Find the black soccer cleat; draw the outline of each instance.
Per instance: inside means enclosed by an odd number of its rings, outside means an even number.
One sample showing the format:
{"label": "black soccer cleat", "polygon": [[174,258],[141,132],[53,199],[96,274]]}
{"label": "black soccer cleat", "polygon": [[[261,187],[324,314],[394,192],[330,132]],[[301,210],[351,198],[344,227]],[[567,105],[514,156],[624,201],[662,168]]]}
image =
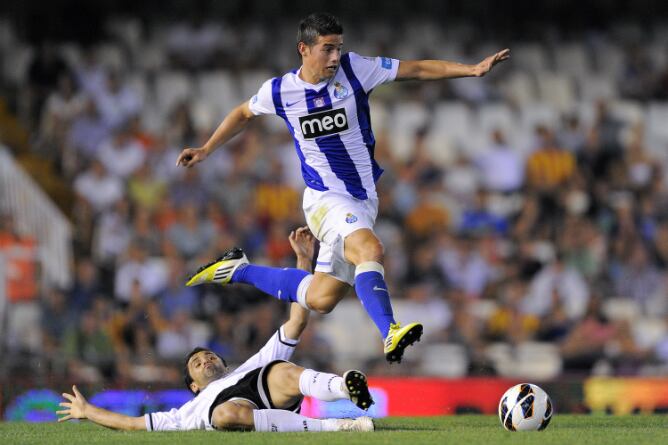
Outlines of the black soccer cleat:
{"label": "black soccer cleat", "polygon": [[366,375],[360,371],[356,370],[350,370],[343,373],[344,386],[350,398],[350,400],[363,410],[367,410],[375,403],[372,398],[368,388]]}

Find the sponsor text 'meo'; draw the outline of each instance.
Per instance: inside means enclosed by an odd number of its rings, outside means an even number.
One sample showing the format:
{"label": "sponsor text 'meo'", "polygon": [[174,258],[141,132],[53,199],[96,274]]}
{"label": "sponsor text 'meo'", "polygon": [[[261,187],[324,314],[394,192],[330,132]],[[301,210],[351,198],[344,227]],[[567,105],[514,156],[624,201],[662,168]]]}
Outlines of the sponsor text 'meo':
{"label": "sponsor text 'meo'", "polygon": [[348,119],[344,108],[340,108],[311,114],[299,118],[300,126],[304,139],[313,139],[319,137],[331,135],[344,131],[348,129]]}

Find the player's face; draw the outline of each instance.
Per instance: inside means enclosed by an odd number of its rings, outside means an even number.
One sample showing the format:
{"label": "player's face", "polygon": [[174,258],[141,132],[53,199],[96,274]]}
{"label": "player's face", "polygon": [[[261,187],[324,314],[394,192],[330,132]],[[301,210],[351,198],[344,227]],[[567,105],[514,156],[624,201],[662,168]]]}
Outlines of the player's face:
{"label": "player's face", "polygon": [[313,73],[317,75],[320,80],[330,79],[335,74],[339,66],[343,42],[343,35],[331,34],[333,35],[318,36],[317,42],[311,46],[304,46],[302,53],[303,64]]}
{"label": "player's face", "polygon": [[198,385],[198,388],[202,389],[212,381],[221,377],[225,372],[225,367],[221,359],[214,353],[210,351],[201,351],[191,357],[188,363],[188,368],[194,384]]}

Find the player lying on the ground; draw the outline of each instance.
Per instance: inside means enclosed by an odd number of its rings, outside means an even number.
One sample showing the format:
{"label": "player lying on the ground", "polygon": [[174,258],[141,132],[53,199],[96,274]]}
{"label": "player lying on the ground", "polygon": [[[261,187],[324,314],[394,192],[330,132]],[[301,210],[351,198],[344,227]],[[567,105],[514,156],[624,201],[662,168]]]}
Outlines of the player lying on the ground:
{"label": "player lying on the ground", "polygon": [[374,159],[375,140],[371,127],[368,97],[375,87],[396,80],[435,80],[484,75],[510,55],[507,49],[490,56],[475,65],[436,60],[401,61],[385,57],[363,57],[353,52],[342,54],[343,29],[338,20],[329,14],[311,14],[300,23],[297,48],[302,60],[301,68],[264,82],[256,95],[230,112],[203,147],[183,149],[177,160],[177,165],[191,167],[204,160],[215,150],[245,128],[252,119],[261,114],[275,114],[283,119],[294,139],[306,186],[303,206],[308,226],[321,243],[314,276],[295,269],[270,268],[246,264],[247,260],[240,250],[228,252],[218,261],[206,266],[189,281],[188,285],[207,283],[247,283],[284,301],[298,302],[304,307],[323,313],[331,312],[353,284],[357,294],[384,340],[384,355],[389,362],[400,362],[405,348],[421,338],[423,328],[420,323],[411,323],[402,327],[394,318],[383,267],[384,249],[373,230],[378,210],[378,199],[375,183],[383,172]]}
{"label": "player lying on the ground", "polygon": [[[181,407],[167,412],[157,412],[135,417],[115,413],[90,404],[74,385],[72,394],[62,393],[68,401],[60,404],[64,409],[56,412],[63,417],[58,420],[87,419],[106,427],[124,430],[147,430],[152,431],[205,429],[266,431],[270,432],[373,431],[373,421],[368,417],[353,419],[312,419],[298,414],[303,396],[309,396],[324,401],[349,399],[362,409],[368,409],[373,403],[364,373],[355,370],[347,371],[343,377],[300,367],[288,361],[308,321],[308,311],[296,304],[292,304],[289,318],[261,350],[236,369],[230,370],[222,358],[211,351],[198,347],[187,356],[184,372],[186,385],[196,396]],[[313,239],[308,229],[302,228],[290,234],[290,241],[298,257],[298,267],[310,270],[313,251]]]}

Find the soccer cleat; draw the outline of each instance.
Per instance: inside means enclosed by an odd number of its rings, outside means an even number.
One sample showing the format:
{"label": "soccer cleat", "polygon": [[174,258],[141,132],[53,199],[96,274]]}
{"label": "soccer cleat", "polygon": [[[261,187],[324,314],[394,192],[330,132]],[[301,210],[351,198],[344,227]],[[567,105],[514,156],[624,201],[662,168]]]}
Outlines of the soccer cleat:
{"label": "soccer cleat", "polygon": [[373,421],[370,417],[364,416],[354,419],[336,419],[338,431],[369,432],[373,432],[375,428]]}
{"label": "soccer cleat", "polygon": [[344,387],[350,398],[350,400],[363,410],[367,410],[375,403],[372,398],[368,388],[366,375],[360,371],[354,370],[348,370],[343,375]]}
{"label": "soccer cleat", "polygon": [[199,268],[197,272],[190,277],[185,286],[195,286],[207,283],[215,283],[223,285],[229,283],[234,272],[241,266],[249,263],[248,259],[241,248],[235,247],[226,252],[218,259]]}
{"label": "soccer cleat", "polygon": [[422,324],[418,323],[413,323],[409,324],[402,328],[399,322],[391,325],[384,344],[384,352],[386,359],[389,363],[399,362],[400,364],[405,348],[420,340],[423,330]]}

